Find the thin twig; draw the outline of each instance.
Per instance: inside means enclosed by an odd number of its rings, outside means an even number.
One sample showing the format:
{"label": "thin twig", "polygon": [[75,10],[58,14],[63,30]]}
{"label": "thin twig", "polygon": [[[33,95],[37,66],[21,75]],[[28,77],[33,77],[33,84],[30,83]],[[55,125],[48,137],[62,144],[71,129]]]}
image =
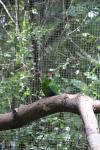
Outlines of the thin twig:
{"label": "thin twig", "polygon": [[9,17],[16,26],[16,22],[15,21],[8,10],[5,4],[0,0],[0,4],[2,5]]}

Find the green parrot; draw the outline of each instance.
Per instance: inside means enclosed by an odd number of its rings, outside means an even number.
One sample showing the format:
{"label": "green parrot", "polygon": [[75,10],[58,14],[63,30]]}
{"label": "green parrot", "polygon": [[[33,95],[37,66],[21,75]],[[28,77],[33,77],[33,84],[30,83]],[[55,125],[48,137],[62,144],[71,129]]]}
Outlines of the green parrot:
{"label": "green parrot", "polygon": [[52,75],[52,73],[48,73],[48,75],[45,75],[43,79],[41,84],[42,88],[42,90],[44,94],[46,97],[58,95],[59,93],[59,88],[57,84],[53,78]]}

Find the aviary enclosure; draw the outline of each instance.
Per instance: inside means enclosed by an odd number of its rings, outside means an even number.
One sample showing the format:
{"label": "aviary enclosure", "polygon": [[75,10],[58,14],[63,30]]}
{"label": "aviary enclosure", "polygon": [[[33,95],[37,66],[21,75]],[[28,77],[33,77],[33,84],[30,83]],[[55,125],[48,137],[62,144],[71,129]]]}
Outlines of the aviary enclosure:
{"label": "aviary enclosure", "polygon": [[0,150],[90,150],[88,149],[96,150],[100,150],[100,136],[98,127],[100,118],[96,114],[97,120],[96,120],[94,113],[100,113],[100,102],[99,104],[100,96],[100,0],[20,0],[0,0]]}

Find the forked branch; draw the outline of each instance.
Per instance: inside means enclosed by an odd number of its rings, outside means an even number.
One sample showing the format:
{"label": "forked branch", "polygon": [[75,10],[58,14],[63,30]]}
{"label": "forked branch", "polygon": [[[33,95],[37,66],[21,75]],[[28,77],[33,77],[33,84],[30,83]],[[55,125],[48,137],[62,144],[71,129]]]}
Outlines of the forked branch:
{"label": "forked branch", "polygon": [[92,150],[100,150],[100,135],[98,126],[96,118],[94,112],[96,113],[100,113],[100,101],[98,100],[94,100],[94,99],[82,94],[74,94],[76,95],[68,94],[62,94],[60,95],[42,99],[35,102],[31,104],[27,105],[22,105],[18,108],[16,108],[16,115],[14,116],[15,115],[11,112],[3,114],[0,114],[0,131],[12,129],[19,128],[25,125],[30,122],[34,121],[38,119],[55,113],[60,112],[71,112],[80,115],[84,123],[86,133],[89,144]]}

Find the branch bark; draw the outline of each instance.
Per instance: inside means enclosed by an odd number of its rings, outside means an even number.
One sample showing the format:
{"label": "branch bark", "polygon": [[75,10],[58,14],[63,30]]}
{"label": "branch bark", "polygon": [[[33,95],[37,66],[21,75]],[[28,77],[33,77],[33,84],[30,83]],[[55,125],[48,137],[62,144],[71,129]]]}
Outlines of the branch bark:
{"label": "branch bark", "polygon": [[85,128],[88,142],[89,142],[91,150],[100,150],[100,136],[99,129],[96,117],[93,110],[94,110],[92,103],[93,105],[93,101],[90,101],[92,100],[88,98],[84,100],[84,99],[81,100],[80,98],[79,110],[84,123]]}
{"label": "branch bark", "polygon": [[15,0],[15,4],[16,8],[15,6],[16,11],[15,9],[16,19],[16,32],[19,32],[20,31],[19,18],[19,0]]}
{"label": "branch bark", "polygon": [[96,118],[94,113],[100,113],[100,101],[98,100],[94,100],[94,99],[82,94],[73,94],[75,95],[69,94],[62,94],[60,95],[42,99],[35,102],[31,104],[27,105],[22,105],[18,108],[16,108],[16,111],[17,113],[15,117],[12,112],[7,113],[3,114],[0,114],[0,131],[12,129],[19,128],[25,125],[30,122],[34,121],[45,116],[46,116],[59,112],[71,112],[80,115],[82,119],[84,124],[87,137],[87,139],[92,150],[100,150],[100,135],[98,126]]}

